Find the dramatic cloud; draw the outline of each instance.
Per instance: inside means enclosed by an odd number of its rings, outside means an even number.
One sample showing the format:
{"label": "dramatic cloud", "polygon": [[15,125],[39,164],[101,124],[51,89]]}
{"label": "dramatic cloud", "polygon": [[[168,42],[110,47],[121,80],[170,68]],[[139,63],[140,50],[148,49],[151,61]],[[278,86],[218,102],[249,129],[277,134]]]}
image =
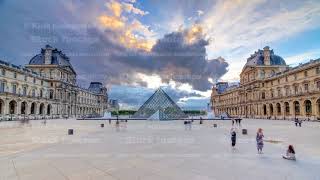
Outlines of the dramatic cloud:
{"label": "dramatic cloud", "polygon": [[[94,0],[90,1],[76,0],[69,1],[61,0],[52,1],[30,0],[25,2],[6,0],[0,0],[0,17],[0,32],[1,39],[0,50],[0,59],[17,64],[26,64],[31,57],[39,52],[41,47],[49,44],[62,50],[70,57],[72,63],[77,71],[80,85],[87,86],[88,81],[99,80],[109,85],[118,85],[119,97],[123,97],[136,104],[124,87],[129,85],[128,92],[133,85],[142,89],[148,88],[153,89],[159,86],[168,86],[177,92],[181,104],[200,102],[206,104],[208,93],[213,83],[220,78],[238,80],[239,73],[248,56],[258,48],[276,43],[284,39],[292,37],[307,30],[319,28],[320,22],[320,5],[318,0],[308,0],[304,1],[292,0],[277,1],[255,0],[250,1],[240,0],[190,0],[182,2],[178,0],[159,0],[147,1],[125,0]],[[296,52],[297,48],[290,51],[288,62],[293,64],[300,59],[317,56],[314,52],[319,49],[315,43],[308,49]]]}
{"label": "dramatic cloud", "polygon": [[[93,69],[87,67],[88,65],[83,64],[84,69],[81,72],[85,74],[91,73],[94,68],[94,73],[100,73],[105,75],[105,82],[113,84],[122,84],[148,86],[148,83],[154,83],[155,78],[147,78],[157,75],[159,83],[169,84],[171,80],[181,85],[185,83],[189,84],[196,90],[200,90],[205,91],[211,88],[212,84],[209,80],[210,79],[214,81],[218,79],[224,74],[226,73],[228,65],[223,58],[213,59],[208,60],[206,57],[206,47],[209,43],[209,41],[205,39],[200,27],[193,27],[178,32],[174,32],[167,34],[162,38],[157,41],[150,51],[139,51],[135,49],[129,49],[125,47],[114,44],[107,34],[112,35],[109,31],[100,32],[98,31],[92,31],[96,36],[100,36],[100,41],[92,45],[93,54],[100,52],[100,50],[109,55],[102,57],[95,57]],[[87,63],[86,61],[82,63]]]}

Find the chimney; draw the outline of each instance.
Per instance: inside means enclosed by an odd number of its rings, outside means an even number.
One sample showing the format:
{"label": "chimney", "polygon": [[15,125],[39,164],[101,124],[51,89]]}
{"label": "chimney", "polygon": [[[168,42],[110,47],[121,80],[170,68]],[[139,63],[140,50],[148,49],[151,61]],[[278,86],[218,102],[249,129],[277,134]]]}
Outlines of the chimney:
{"label": "chimney", "polygon": [[263,48],[264,61],[264,65],[271,65],[270,58],[270,51],[269,46],[267,46]]}
{"label": "chimney", "polygon": [[43,63],[47,64],[51,64],[52,55],[52,51],[53,49],[50,45],[46,45],[45,50],[45,56],[44,54],[45,58],[45,62]]}

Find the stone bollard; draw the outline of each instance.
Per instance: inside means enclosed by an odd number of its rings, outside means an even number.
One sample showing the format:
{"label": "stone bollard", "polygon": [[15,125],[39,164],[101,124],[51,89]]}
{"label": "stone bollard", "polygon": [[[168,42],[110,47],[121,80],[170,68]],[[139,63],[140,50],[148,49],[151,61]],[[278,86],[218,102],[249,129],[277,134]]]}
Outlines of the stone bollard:
{"label": "stone bollard", "polygon": [[68,135],[73,135],[73,129],[68,129]]}
{"label": "stone bollard", "polygon": [[99,125],[101,126],[102,129],[104,126],[104,124]]}
{"label": "stone bollard", "polygon": [[213,124],[213,127],[216,128],[217,128],[217,124]]}
{"label": "stone bollard", "polygon": [[242,133],[243,135],[247,135],[247,129],[242,129]]}

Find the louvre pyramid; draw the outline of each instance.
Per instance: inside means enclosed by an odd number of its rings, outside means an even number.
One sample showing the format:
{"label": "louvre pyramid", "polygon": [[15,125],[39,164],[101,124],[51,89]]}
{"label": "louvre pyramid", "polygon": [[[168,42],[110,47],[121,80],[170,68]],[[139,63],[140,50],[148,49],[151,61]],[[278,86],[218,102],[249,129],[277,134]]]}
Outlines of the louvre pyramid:
{"label": "louvre pyramid", "polygon": [[158,88],[155,92],[139,109],[132,117],[135,118],[148,118],[154,114],[158,111],[159,111],[159,120],[170,120],[174,119],[185,118],[187,117],[177,104],[160,88]]}

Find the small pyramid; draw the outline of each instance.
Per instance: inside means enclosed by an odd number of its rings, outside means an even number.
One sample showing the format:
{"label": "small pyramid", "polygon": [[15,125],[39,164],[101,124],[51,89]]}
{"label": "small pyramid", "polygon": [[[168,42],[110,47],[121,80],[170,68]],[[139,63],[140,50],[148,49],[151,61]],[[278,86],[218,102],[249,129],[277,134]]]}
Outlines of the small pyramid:
{"label": "small pyramid", "polygon": [[159,111],[159,120],[170,120],[174,119],[185,118],[187,117],[177,104],[160,88],[158,88],[155,92],[139,109],[133,116],[133,118],[149,118],[153,115]]}

